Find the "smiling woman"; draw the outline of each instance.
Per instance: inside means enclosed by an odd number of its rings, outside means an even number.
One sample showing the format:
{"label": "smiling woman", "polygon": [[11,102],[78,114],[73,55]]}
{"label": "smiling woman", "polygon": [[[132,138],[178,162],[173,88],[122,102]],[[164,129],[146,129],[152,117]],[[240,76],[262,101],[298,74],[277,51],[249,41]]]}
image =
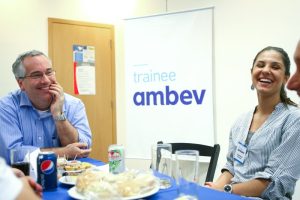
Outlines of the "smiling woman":
{"label": "smiling woman", "polygon": [[[257,54],[253,62],[253,65],[251,70],[252,74],[252,81],[253,87],[251,88],[256,88],[258,96],[258,98],[262,95],[266,95],[270,97],[272,96],[275,98],[274,101],[281,101],[285,104],[297,105],[287,97],[285,89],[285,85],[290,75],[290,61],[288,56],[286,52],[282,48],[274,47],[266,47]],[[279,96],[277,95],[279,90]]]}
{"label": "smiling woman", "polygon": [[[292,151],[294,155],[299,155],[300,144],[298,131],[300,128],[300,112],[295,103],[288,98],[284,89],[290,74],[290,63],[288,55],[283,49],[276,47],[266,47],[257,54],[253,62],[251,72],[253,88],[257,90],[258,105],[252,110],[238,118],[232,127],[230,134],[229,149],[227,156],[227,163],[223,168],[220,176],[215,183],[209,182],[205,184],[209,187],[241,195],[260,197],[266,199],[290,199],[293,195],[296,182],[295,177],[299,177],[300,172],[298,167],[293,156],[288,156]],[[230,190],[227,189],[230,185]]]}

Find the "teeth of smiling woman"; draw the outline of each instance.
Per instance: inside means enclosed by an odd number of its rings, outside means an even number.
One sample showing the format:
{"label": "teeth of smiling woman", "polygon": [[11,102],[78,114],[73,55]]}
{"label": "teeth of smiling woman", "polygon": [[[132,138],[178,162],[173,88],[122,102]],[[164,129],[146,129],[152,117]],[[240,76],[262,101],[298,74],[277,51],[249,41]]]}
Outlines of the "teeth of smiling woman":
{"label": "teeth of smiling woman", "polygon": [[260,79],[260,82],[271,83],[272,81],[268,79]]}

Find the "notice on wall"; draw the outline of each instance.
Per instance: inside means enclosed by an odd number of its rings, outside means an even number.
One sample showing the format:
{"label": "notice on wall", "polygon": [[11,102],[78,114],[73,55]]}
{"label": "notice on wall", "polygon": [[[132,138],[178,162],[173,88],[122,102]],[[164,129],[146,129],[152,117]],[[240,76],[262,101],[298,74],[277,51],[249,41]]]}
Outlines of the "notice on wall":
{"label": "notice on wall", "polygon": [[73,45],[73,60],[74,68],[73,72],[74,74],[74,94],[83,95],[94,95],[96,94],[96,90],[95,69],[95,47],[91,46],[77,45]]}
{"label": "notice on wall", "polygon": [[214,141],[213,76],[213,8],[203,9],[129,19],[125,20],[125,44],[126,94],[126,158],[150,159],[150,146],[158,141],[169,142],[182,142],[197,143],[209,145],[213,145]]}

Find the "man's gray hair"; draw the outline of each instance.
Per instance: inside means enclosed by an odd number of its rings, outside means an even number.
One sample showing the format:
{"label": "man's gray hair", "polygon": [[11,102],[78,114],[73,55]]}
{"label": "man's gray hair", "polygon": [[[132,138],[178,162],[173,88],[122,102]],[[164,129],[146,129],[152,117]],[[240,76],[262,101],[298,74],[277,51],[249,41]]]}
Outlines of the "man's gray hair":
{"label": "man's gray hair", "polygon": [[20,79],[24,78],[26,73],[25,70],[24,65],[23,67],[23,62],[26,57],[30,57],[39,56],[41,55],[46,57],[49,61],[51,64],[51,61],[43,52],[35,50],[31,50],[23,53],[19,55],[15,61],[12,66],[12,70],[16,79]]}

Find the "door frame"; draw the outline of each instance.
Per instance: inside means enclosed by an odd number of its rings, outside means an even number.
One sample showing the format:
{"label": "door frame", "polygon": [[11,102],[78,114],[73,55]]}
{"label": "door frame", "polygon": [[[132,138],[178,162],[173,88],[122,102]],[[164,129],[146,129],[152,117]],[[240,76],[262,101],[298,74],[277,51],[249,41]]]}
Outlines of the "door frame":
{"label": "door frame", "polygon": [[[53,48],[52,43],[53,45],[52,24],[54,23],[58,23],[74,25],[89,26],[91,27],[106,28],[111,30],[111,38],[112,38],[110,43],[111,51],[111,68],[112,66],[111,73],[111,86],[112,98],[111,102],[112,114],[112,139],[114,144],[118,143],[117,142],[116,125],[116,97],[115,74],[116,76],[115,69],[115,50],[114,45],[115,47],[114,34],[114,27],[113,25],[103,24],[94,23],[90,22],[86,22],[70,20],[54,18],[48,18],[48,54],[50,59],[53,58]],[[80,95],[75,97],[80,98]]]}

